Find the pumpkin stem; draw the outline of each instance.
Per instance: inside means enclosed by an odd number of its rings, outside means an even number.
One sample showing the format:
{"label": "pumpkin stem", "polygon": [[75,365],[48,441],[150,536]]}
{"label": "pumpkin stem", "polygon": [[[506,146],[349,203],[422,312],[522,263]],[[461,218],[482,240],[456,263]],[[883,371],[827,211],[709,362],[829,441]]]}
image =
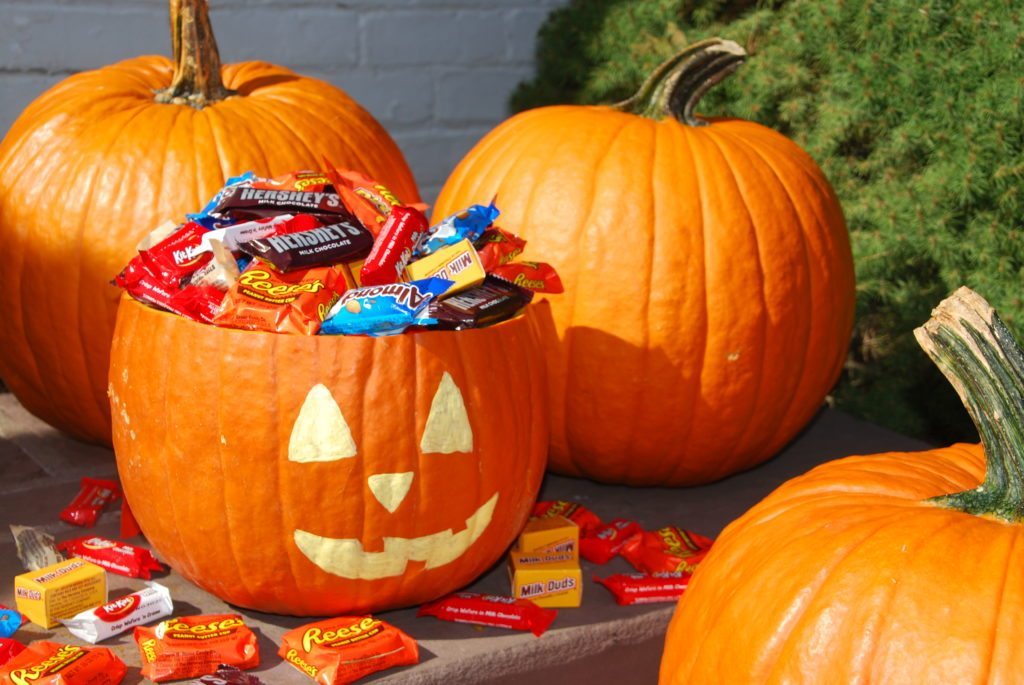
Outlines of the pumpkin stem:
{"label": "pumpkin stem", "polygon": [[692,44],[660,65],[647,79],[634,96],[612,107],[618,110],[659,120],[669,115],[687,126],[702,126],[708,123],[694,114],[694,109],[706,92],[733,73],[747,57],[746,51],[736,42],[719,38],[712,38]]}
{"label": "pumpkin stem", "polygon": [[978,430],[986,456],[987,468],[984,482],[976,489],[937,497],[930,500],[942,506],[977,515],[990,515],[1009,521],[1024,521],[1024,354],[1009,330],[988,302],[969,288],[962,287],[933,309],[931,320],[914,331],[918,342],[955,388]]}
{"label": "pumpkin stem", "polygon": [[175,66],[172,82],[168,88],[156,91],[156,100],[162,103],[185,104],[200,109],[237,93],[224,87],[221,75],[221,61],[209,17],[207,0],[169,0],[170,13],[172,56]]}

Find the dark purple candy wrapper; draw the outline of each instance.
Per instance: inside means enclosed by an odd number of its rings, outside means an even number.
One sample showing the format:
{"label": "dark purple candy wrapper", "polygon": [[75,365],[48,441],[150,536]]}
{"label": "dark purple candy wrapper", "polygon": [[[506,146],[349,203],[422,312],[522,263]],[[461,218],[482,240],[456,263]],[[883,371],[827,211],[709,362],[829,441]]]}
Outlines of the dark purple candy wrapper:
{"label": "dark purple candy wrapper", "polygon": [[214,674],[202,676],[197,680],[191,681],[191,685],[266,685],[264,682],[255,676],[248,674],[234,666],[221,664]]}
{"label": "dark purple candy wrapper", "polygon": [[244,252],[263,259],[282,272],[353,261],[364,258],[369,254],[374,242],[372,234],[357,222],[344,221],[305,231],[265,237],[243,243],[238,247]]}
{"label": "dark purple candy wrapper", "polygon": [[533,299],[533,293],[502,279],[488,275],[482,284],[441,300],[431,301],[425,317],[437,320],[436,328],[455,330],[484,327],[512,317]]}
{"label": "dark purple candy wrapper", "polygon": [[259,219],[282,214],[299,214],[328,215],[333,217],[331,223],[343,220],[358,224],[358,220],[345,204],[337,193],[288,190],[275,190],[255,188],[247,186],[237,186],[227,190],[210,214],[221,217],[229,217],[237,221]]}

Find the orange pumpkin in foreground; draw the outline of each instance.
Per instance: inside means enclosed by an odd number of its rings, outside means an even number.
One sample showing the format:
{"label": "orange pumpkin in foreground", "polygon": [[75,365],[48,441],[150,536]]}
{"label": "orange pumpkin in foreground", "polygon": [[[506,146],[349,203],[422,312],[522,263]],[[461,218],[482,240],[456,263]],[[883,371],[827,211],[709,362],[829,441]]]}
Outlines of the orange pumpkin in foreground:
{"label": "orange pumpkin in foreground", "polygon": [[250,169],[267,176],[304,168],[321,168],[324,156],[339,166],[356,169],[387,184],[407,203],[419,200],[412,175],[395,143],[369,113],[336,87],[265,62],[248,62],[221,67],[209,24],[205,0],[171,0],[173,62],[161,56],[140,57],[67,78],[34,101],[16,121],[0,145],[0,241],[4,251],[0,283],[0,377],[29,411],[76,437],[97,443],[110,443],[110,419],[106,392],[109,352],[119,293],[109,282],[134,253],[139,237],[160,223],[199,209],[228,177]]}
{"label": "orange pumpkin in foreground", "polygon": [[501,557],[525,522],[537,494],[545,465],[547,434],[543,366],[529,322],[523,316],[485,329],[407,334],[387,337],[302,336],[221,329],[197,323],[124,299],[121,304],[112,352],[110,385],[114,445],[124,494],[141,528],[160,556],[182,575],[231,604],[263,611],[301,615],[328,615],[374,611],[424,602],[468,584]]}
{"label": "orange pumpkin in foreground", "polygon": [[819,168],[797,145],[763,126],[738,119],[697,119],[692,111],[702,93],[737,67],[745,55],[737,44],[716,39],[696,44],[662,66],[633,99],[614,107],[557,106],[532,110],[511,118],[481,140],[452,173],[438,199],[434,219],[497,195],[501,225],[528,240],[525,256],[549,261],[559,270],[567,292],[552,302],[554,323],[545,340],[552,413],[551,470],[618,483],[680,485],[707,482],[752,466],[772,456],[808,422],[839,375],[847,350],[854,314],[854,273],[847,231],[837,199]]}
{"label": "orange pumpkin in foreground", "polygon": [[1024,652],[1018,646],[1024,623],[1024,524],[1024,358],[1008,330],[982,298],[963,288],[936,308],[932,320],[917,332],[919,341],[956,387],[981,434],[984,445],[959,445],[915,453],[892,453],[847,458],[825,464],[785,484],[725,529],[697,570],[670,623],[661,668],[660,685],[738,683],[1019,683],[1024,673]]}

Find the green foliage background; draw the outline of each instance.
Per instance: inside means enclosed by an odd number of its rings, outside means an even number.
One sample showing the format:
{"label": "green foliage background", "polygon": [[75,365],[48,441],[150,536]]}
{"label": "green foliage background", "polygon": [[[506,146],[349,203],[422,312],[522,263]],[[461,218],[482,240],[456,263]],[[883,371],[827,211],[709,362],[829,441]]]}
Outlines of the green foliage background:
{"label": "green foliage background", "polygon": [[1021,241],[1024,224],[1024,33],[1021,2],[1006,0],[917,1],[793,0],[770,3],[705,0],[575,0],[552,15],[539,34],[537,78],[520,86],[511,100],[516,111],[545,104],[614,102],[628,97],[656,65],[688,42],[717,35],[739,41],[752,56],[739,72],[707,96],[697,111],[748,118],[778,130],[799,143],[820,163],[841,199],[851,233],[858,278],[858,318],[847,367],[833,397],[836,405],[894,429],[940,442],[976,436],[955,394],[918,348],[910,331],[926,320],[932,307],[962,283],[985,295],[1019,336],[1024,330],[1024,246]]}

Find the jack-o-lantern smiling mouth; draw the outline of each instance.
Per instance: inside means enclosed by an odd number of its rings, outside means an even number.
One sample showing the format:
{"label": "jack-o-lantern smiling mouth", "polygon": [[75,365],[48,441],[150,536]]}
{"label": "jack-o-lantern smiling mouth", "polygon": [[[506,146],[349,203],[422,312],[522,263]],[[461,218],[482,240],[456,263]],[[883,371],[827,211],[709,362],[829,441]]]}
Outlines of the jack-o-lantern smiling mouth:
{"label": "jack-o-lantern smiling mouth", "polygon": [[[382,552],[366,552],[360,539],[324,537],[298,528],[293,534],[295,544],[307,559],[325,572],[348,579],[373,580],[403,575],[410,561],[424,563],[424,569],[434,569],[458,559],[488,529],[500,496],[495,492],[465,520],[465,528],[459,532],[449,529],[409,538],[382,537]],[[357,447],[340,408],[327,387],[318,384],[310,390],[293,425],[288,454],[289,461],[303,463],[333,461],[357,457]],[[462,394],[447,371],[442,377],[433,399],[420,445],[421,453],[473,453],[473,436]],[[373,474],[367,480],[368,488],[379,503],[392,514],[397,509],[408,493],[414,477],[413,472]]]}

